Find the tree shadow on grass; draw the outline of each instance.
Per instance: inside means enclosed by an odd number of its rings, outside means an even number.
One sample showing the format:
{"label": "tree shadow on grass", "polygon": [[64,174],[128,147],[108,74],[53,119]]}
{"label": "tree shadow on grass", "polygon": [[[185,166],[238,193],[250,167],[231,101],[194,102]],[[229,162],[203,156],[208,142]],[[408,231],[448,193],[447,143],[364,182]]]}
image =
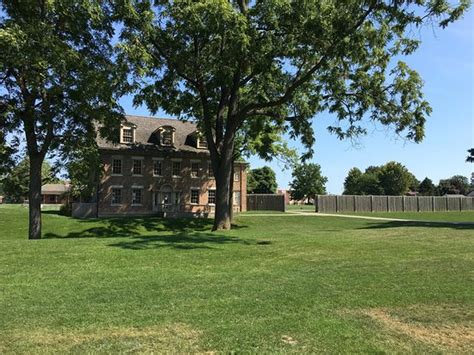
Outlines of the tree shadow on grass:
{"label": "tree shadow on grass", "polygon": [[[141,250],[154,248],[171,247],[178,249],[214,249],[213,245],[236,243],[247,245],[256,244],[256,242],[226,235],[221,233],[211,232],[212,224],[212,220],[199,218],[193,219],[166,219],[155,217],[146,217],[142,218],[114,218],[77,221],[83,225],[96,224],[97,226],[69,233],[65,235],[60,235],[53,232],[49,232],[44,235],[44,239],[69,239],[92,238],[108,239],[111,238],[128,238],[125,240],[108,245],[115,247],[134,250]],[[245,226],[233,225],[232,228],[237,229],[248,228]]]}
{"label": "tree shadow on grass", "polygon": [[376,229],[399,228],[413,227],[424,228],[447,228],[459,230],[474,230],[474,222],[450,222],[422,221],[380,221],[378,222],[369,222],[367,226],[362,227],[357,229]]}

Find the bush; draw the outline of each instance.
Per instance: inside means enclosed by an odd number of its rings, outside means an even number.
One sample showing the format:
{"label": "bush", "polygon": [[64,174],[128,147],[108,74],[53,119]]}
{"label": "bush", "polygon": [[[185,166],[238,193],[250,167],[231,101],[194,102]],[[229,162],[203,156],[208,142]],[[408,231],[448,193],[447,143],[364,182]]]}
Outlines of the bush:
{"label": "bush", "polygon": [[70,217],[72,214],[72,204],[68,203],[67,203],[63,205],[62,204],[59,210],[59,214],[61,215],[68,216]]}

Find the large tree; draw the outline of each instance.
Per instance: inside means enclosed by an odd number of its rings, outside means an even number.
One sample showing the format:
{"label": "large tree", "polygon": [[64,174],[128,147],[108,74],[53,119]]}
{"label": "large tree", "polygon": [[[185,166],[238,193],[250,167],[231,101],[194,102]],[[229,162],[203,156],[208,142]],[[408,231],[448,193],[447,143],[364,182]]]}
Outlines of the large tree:
{"label": "large tree", "polygon": [[415,185],[416,178],[411,174],[405,166],[398,162],[391,161],[382,166],[379,176],[380,185],[383,190],[385,195],[394,195],[394,196],[407,194],[411,185]]}
{"label": "large tree", "polygon": [[413,174],[404,166],[400,163],[392,161],[380,166],[369,166],[363,173],[357,168],[353,168],[349,171],[344,183],[344,194],[363,195],[403,195],[410,190],[416,192],[419,182]]}
{"label": "large tree", "polygon": [[441,179],[438,186],[439,192],[441,195],[450,194],[460,194],[464,195],[468,193],[470,188],[469,182],[467,177],[459,175],[455,175],[450,178],[446,179]]}
{"label": "large tree", "polygon": [[428,23],[436,23],[443,27],[460,17],[469,5],[469,1],[462,0],[454,7],[444,0],[429,1],[397,0],[312,0],[269,0],[261,1],[233,0],[171,1],[123,0],[121,10],[124,23],[121,41],[124,57],[134,68],[138,92],[135,103],[146,103],[153,113],[160,108],[181,118],[196,120],[208,143],[217,186],[214,229],[230,229],[231,223],[229,210],[232,170],[236,140],[243,128],[256,134],[267,129],[288,133],[292,137],[299,137],[308,148],[304,158],[311,156],[314,139],[311,118],[325,110],[337,115],[338,124],[328,128],[340,138],[353,137],[366,132],[362,118],[367,117],[374,121],[394,128],[395,132],[417,142],[424,137],[424,123],[431,110],[422,93],[422,81],[419,74],[399,59],[414,52],[419,44],[414,29]]}
{"label": "large tree", "polygon": [[322,175],[320,164],[311,163],[306,164],[302,164],[295,166],[292,175],[293,180],[290,184],[291,194],[292,199],[298,200],[305,199],[315,199],[316,195],[321,194],[326,194],[326,189],[325,185],[328,181],[327,177]]}
{"label": "large tree", "polygon": [[[110,127],[117,127],[122,115],[114,94],[120,82],[113,79],[117,72],[112,59],[113,18],[111,6],[108,1],[83,0],[79,1],[56,0],[52,1],[0,1],[0,8],[0,121],[0,129],[11,133],[14,138],[24,137],[30,164],[29,178],[29,239],[41,238],[41,167],[46,156],[57,151],[67,152],[82,144],[95,134],[95,122]],[[103,134],[112,130],[103,129]]]}
{"label": "large tree", "polygon": [[251,194],[254,193],[272,194],[276,193],[277,188],[276,175],[274,171],[268,166],[265,166],[261,168],[252,169],[249,173],[247,179],[247,192]]}

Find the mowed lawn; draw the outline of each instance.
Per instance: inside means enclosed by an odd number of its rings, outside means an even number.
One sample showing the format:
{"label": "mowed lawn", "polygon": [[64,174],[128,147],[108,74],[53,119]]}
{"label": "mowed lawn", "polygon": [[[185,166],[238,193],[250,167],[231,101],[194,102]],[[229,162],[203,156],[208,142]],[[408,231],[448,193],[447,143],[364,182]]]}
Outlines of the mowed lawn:
{"label": "mowed lawn", "polygon": [[27,241],[27,208],[0,205],[0,353],[103,352],[354,352],[470,352],[474,347],[474,226],[407,222],[390,222],[334,217],[281,215],[269,216],[238,216],[234,230],[226,233],[210,233],[211,220],[167,220],[152,218],[109,219],[80,221],[57,215],[54,210],[43,213],[43,241]]}
{"label": "mowed lawn", "polygon": [[404,219],[424,221],[449,222],[461,222],[474,223],[474,211],[463,211],[455,212],[451,211],[449,212],[370,212],[362,213],[364,212],[341,213],[342,214],[347,214],[363,216],[389,218]]}

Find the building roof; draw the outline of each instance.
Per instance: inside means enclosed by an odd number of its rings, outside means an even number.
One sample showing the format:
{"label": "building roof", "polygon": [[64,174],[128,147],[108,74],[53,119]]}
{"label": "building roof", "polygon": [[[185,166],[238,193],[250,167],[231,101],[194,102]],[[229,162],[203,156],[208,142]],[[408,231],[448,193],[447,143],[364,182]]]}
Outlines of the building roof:
{"label": "building roof", "polygon": [[70,185],[62,184],[46,184],[41,187],[41,194],[58,195],[64,194],[64,193],[69,191],[70,189]]}
{"label": "building roof", "polygon": [[[144,116],[126,115],[125,118],[127,122],[135,125],[135,144],[113,143],[99,137],[97,141],[99,148],[104,149],[128,149],[141,150],[180,151],[185,151],[209,155],[208,149],[200,149],[196,148],[196,144],[192,141],[191,137],[197,130],[197,126],[195,123],[182,121],[175,119],[150,117]],[[159,145],[156,138],[155,133],[158,128],[165,126],[170,126],[175,129],[174,136],[174,144],[171,148]]]}

